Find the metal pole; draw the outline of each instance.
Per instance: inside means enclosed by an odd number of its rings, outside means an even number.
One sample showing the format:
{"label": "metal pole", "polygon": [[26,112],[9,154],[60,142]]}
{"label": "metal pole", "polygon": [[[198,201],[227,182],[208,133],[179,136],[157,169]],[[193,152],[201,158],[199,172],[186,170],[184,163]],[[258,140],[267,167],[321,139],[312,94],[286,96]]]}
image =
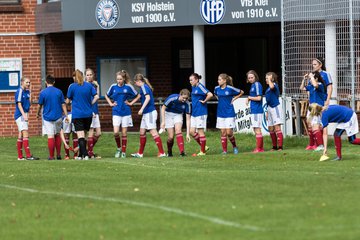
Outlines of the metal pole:
{"label": "metal pole", "polygon": [[353,6],[352,2],[354,1],[350,0],[349,1],[349,18],[350,26],[349,24],[350,32],[349,36],[350,40],[350,55],[351,65],[350,63],[351,69],[351,107],[355,112],[355,68],[354,63],[355,65],[355,61],[354,50],[355,52],[354,45],[354,23],[352,6]]}
{"label": "metal pole", "polygon": [[74,34],[75,60],[75,68],[80,70],[80,71],[84,72],[86,67],[86,59],[85,40],[85,31],[81,30],[83,31],[75,31]]}
{"label": "metal pole", "polygon": [[194,72],[198,73],[198,74],[202,75],[201,83],[204,85],[206,84],[205,67],[205,41],[204,26],[202,25],[196,25],[194,26],[193,27],[193,36],[194,66]]}
{"label": "metal pole", "polygon": [[[281,58],[282,64],[281,62],[282,68],[282,99],[283,105],[282,103],[283,116],[285,120],[283,126],[283,130],[285,138],[286,137],[288,133],[287,132],[286,113],[286,96],[285,77],[285,52],[284,47],[285,49],[284,43],[285,37],[284,33],[285,29],[284,24],[284,4],[283,0],[281,0]],[[292,121],[292,119],[289,119],[289,121]]]}
{"label": "metal pole", "polygon": [[41,75],[42,83],[41,81],[42,87],[43,88],[45,88],[46,72],[46,48],[45,35],[40,35],[40,51],[41,69]]}

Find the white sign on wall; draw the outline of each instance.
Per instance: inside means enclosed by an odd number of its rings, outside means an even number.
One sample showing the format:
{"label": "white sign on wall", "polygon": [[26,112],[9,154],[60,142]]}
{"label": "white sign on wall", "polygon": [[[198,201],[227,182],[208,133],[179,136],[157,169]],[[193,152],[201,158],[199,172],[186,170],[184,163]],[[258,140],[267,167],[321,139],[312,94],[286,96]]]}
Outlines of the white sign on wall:
{"label": "white sign on wall", "polygon": [[[233,104],[236,113],[235,120],[235,125],[234,132],[241,133],[253,133],[253,129],[251,121],[250,112],[250,106],[246,106],[246,98],[238,98]],[[292,124],[292,115],[291,102],[291,98],[286,98],[286,116],[284,116],[284,121],[286,124],[286,131],[287,135],[292,135],[293,131]],[[265,98],[263,98],[263,107],[264,111],[263,118],[262,131],[263,135],[269,135],[266,118],[267,106]],[[283,103],[281,98],[279,98],[280,104],[282,107]],[[282,126],[282,130],[284,133],[284,126]]]}

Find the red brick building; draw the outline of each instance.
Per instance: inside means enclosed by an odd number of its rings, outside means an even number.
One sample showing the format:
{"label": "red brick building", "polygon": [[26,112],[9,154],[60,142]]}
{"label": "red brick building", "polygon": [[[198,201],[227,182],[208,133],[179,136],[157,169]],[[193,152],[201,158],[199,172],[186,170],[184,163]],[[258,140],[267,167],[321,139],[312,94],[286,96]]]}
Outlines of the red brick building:
{"label": "red brick building", "polygon": [[[81,19],[82,14],[89,14],[93,19],[95,8],[89,13],[84,13],[79,8],[78,22],[73,23],[73,30],[68,30],[68,20],[63,12],[70,11],[67,7],[72,1],[67,0],[59,1],[53,1],[25,0],[20,1],[12,0],[8,1],[0,1],[0,59],[7,58],[22,58],[22,75],[30,77],[33,105],[30,112],[30,134],[41,134],[41,122],[35,118],[36,103],[38,95],[42,85],[42,80],[48,73],[56,77],[56,86],[63,90],[64,94],[72,79],[72,73],[75,68],[75,34],[78,30],[84,34],[85,50],[86,54],[85,61],[86,68],[93,68],[99,81],[104,81],[99,74],[99,59],[114,58],[129,59],[140,56],[146,60],[146,74],[155,89],[154,93],[155,97],[166,97],[171,93],[176,92],[185,87],[190,88],[188,81],[188,76],[195,71],[194,62],[194,26],[186,24],[173,26],[150,26],[120,27],[106,30],[99,27],[82,27]],[[257,69],[261,77],[269,70],[280,73],[281,65],[281,44],[280,23],[278,19],[276,21],[236,24],[205,24],[203,32],[205,41],[206,77],[207,87],[212,90],[217,84],[218,73],[225,72],[233,76],[235,80],[235,85],[246,91],[248,87],[245,81],[245,74],[248,69]],[[14,102],[14,92],[0,92],[0,114],[4,123],[4,127],[0,128],[0,136],[17,136],[17,129],[13,116],[15,107]],[[112,131],[111,116],[111,109],[107,105],[105,100],[100,99],[100,117],[103,130]],[[101,97],[106,94],[107,89],[101,89]],[[209,111],[210,120],[215,111]],[[135,126],[139,125],[135,118]]]}

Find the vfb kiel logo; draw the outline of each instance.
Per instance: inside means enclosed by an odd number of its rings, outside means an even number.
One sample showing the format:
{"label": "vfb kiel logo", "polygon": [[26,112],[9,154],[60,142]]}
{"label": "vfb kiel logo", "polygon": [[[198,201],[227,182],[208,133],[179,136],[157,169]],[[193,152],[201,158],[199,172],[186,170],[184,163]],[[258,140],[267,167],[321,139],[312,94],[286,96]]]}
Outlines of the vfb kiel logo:
{"label": "vfb kiel logo", "polygon": [[201,15],[204,20],[205,21],[210,24],[216,24],[220,22],[223,18],[225,14],[225,0],[202,0],[200,4],[200,11]]}
{"label": "vfb kiel logo", "polygon": [[118,22],[119,18],[119,8],[117,2],[114,0],[102,0],[98,2],[95,13],[98,24],[104,29],[110,29],[114,27],[115,27]]}

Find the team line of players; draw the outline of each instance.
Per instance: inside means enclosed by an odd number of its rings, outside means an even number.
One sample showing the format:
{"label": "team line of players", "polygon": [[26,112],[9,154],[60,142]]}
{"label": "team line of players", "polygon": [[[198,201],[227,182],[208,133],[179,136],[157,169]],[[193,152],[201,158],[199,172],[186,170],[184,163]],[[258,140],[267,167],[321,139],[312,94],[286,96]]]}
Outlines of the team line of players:
{"label": "team line of players", "polygon": [[[175,136],[181,157],[185,156],[184,141],[182,133],[183,113],[186,113],[186,140],[190,141],[191,135],[200,146],[200,151],[194,156],[204,156],[209,148],[206,144],[205,132],[207,119],[207,103],[214,95],[200,82],[201,76],[196,73],[190,75],[189,80],[192,87],[191,93],[186,89],[181,90],[179,94],[173,94],[168,97],[161,108],[161,115],[160,132],[167,130],[168,134],[166,155],[156,126],[157,114],[155,107],[152,87],[148,80],[141,74],[135,74],[134,83],[141,89],[139,94],[130,83],[130,76],[124,69],[116,74],[116,83],[111,85],[105,96],[108,103],[112,108],[112,118],[115,140],[117,147],[115,157],[126,158],[127,134],[127,128],[133,126],[130,107],[140,99],[141,107],[138,113],[142,118],[140,128],[140,144],[138,152],[130,155],[134,157],[143,157],[146,141],[146,131],[150,132],[158,148],[158,157],[173,156],[172,150]],[[64,98],[60,91],[54,87],[55,80],[50,76],[46,79],[47,88],[40,93],[39,102],[38,117],[41,113],[41,107],[44,106],[43,115],[43,123],[44,131],[48,136],[49,160],[54,159],[54,149],[57,149],[57,159],[61,158],[60,154],[61,138],[64,143],[66,151],[65,159],[69,157],[69,148],[67,135],[73,130],[79,135],[79,159],[94,157],[93,148],[101,134],[100,129],[88,139],[88,151],[86,147],[84,132],[100,128],[97,103],[99,86],[95,81],[84,82],[82,74],[78,69],[74,73],[74,83],[69,86],[67,97],[68,104],[72,99],[72,120],[68,116]],[[233,106],[233,102],[245,93],[241,90],[234,87],[231,76],[224,73],[218,76],[218,85],[213,92],[218,101],[216,126],[221,132],[222,154],[228,154],[227,139],[231,142],[234,155],[239,152],[233,132],[235,124],[235,112]],[[281,131],[282,118],[279,97],[280,93],[276,73],[268,72],[265,77],[268,87],[265,92],[265,96],[268,107],[267,118],[272,144],[271,151],[283,149],[283,135]],[[15,119],[19,128],[18,147],[18,160],[26,159],[30,160],[37,159],[31,155],[28,142],[27,123],[27,116],[30,106],[29,79],[23,77],[21,86],[15,96],[16,106]],[[262,103],[262,86],[259,81],[258,74],[251,69],[246,75],[251,87],[246,103],[250,105],[251,119],[256,139],[256,147],[253,152],[258,153],[264,151],[263,140],[261,129],[263,112]],[[311,121],[311,126],[327,126],[321,117],[330,114],[320,114],[325,110],[335,109],[324,104],[327,95],[324,89],[325,84],[321,87],[321,76],[319,72],[314,72],[305,77],[301,88],[309,91],[310,103],[317,103],[325,108],[319,113],[308,114]],[[323,146],[325,155],[324,143],[320,141],[316,148]],[[352,134],[351,142],[356,144],[357,140]],[[86,75],[94,72],[90,69],[86,69]],[[24,146],[26,158],[22,155],[22,146]],[[337,121],[349,122],[348,119],[337,119]],[[337,158],[341,160],[341,146],[339,152]],[[65,113],[65,119],[61,121],[62,113]],[[344,110],[339,105],[336,110]],[[351,133],[357,133],[356,129],[352,129]],[[191,95],[192,104],[188,101]],[[337,131],[340,136],[343,131]],[[352,126],[359,126],[353,122]],[[74,129],[70,125],[72,121]],[[331,122],[332,118],[326,121]],[[315,105],[310,105],[315,109]],[[77,146],[73,146],[76,151]]]}

